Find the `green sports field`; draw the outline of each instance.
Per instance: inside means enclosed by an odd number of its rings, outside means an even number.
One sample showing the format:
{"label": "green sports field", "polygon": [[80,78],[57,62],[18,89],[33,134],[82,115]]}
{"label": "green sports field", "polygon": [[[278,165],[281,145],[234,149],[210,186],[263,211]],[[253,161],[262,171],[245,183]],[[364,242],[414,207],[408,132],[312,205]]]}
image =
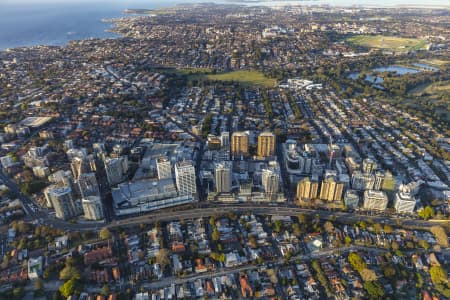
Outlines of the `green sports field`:
{"label": "green sports field", "polygon": [[217,74],[212,74],[204,75],[208,80],[217,81],[239,82],[241,84],[245,86],[254,86],[269,87],[267,88],[274,87],[277,83],[276,79],[266,77],[263,73],[258,71],[244,70],[234,71],[225,73]]}
{"label": "green sports field", "polygon": [[384,36],[378,35],[374,36],[368,35],[360,35],[358,36],[353,36],[347,39],[348,42],[355,45],[373,48],[395,51],[402,51],[417,50],[426,49],[427,41],[419,39],[411,38],[407,38],[388,36]]}

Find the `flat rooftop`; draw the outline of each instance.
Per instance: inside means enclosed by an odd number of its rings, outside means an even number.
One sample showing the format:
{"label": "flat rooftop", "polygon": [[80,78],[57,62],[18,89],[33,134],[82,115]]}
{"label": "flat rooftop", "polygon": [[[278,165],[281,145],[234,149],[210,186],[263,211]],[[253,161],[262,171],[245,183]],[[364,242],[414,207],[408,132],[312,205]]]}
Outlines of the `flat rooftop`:
{"label": "flat rooftop", "polygon": [[52,117],[28,117],[26,118],[20,122],[21,124],[22,125],[34,128],[40,127],[52,120]]}
{"label": "flat rooftop", "polygon": [[169,179],[157,180],[148,179],[132,182],[127,182],[119,184],[117,188],[113,188],[112,191],[113,201],[115,206],[119,207],[127,203],[129,205],[136,205],[140,202],[145,202],[162,199],[166,197],[171,197],[176,196],[177,192],[174,183],[173,179]]}

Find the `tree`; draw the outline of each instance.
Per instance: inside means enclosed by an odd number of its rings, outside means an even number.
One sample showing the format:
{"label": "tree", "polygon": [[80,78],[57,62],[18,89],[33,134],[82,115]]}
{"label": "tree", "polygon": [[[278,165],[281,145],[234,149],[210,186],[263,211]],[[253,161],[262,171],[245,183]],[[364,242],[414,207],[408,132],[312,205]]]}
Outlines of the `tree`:
{"label": "tree", "polygon": [[426,206],[426,207],[419,211],[418,215],[422,218],[422,219],[427,220],[435,216],[435,212],[433,208],[430,206]]}
{"label": "tree", "polygon": [[332,233],[334,231],[334,227],[332,223],[330,221],[326,221],[324,224],[324,230],[328,233]]}
{"label": "tree", "polygon": [[300,237],[302,233],[302,230],[299,224],[297,223],[293,223],[292,226],[293,234],[298,237]]}
{"label": "tree", "polygon": [[419,240],[419,245],[426,250],[428,250],[430,247],[429,243],[425,240]]}
{"label": "tree", "polygon": [[376,222],[373,226],[374,232],[378,234],[382,233],[381,232],[382,227],[381,224],[377,223]]}
{"label": "tree", "polygon": [[257,241],[256,237],[252,235],[252,236],[249,237],[249,244],[251,248],[257,248],[258,244],[257,246]]}
{"label": "tree", "polygon": [[60,293],[66,298],[74,294],[76,290],[76,287],[77,283],[76,279],[72,278],[65,282],[59,289]]}
{"label": "tree", "polygon": [[36,291],[41,291],[44,287],[43,281],[39,278],[37,278],[34,283],[34,287]]}
{"label": "tree", "polygon": [[1,265],[0,263],[0,268],[3,269],[4,269],[8,268],[10,260],[10,256],[8,255],[4,255],[3,258]]}
{"label": "tree", "polygon": [[441,284],[447,284],[448,280],[446,271],[440,266],[432,266],[430,269],[430,274],[432,282],[436,285]]}
{"label": "tree", "polygon": [[395,251],[399,249],[399,245],[397,241],[392,241],[391,246],[394,251]]}
{"label": "tree", "polygon": [[305,213],[299,213],[298,217],[299,223],[303,224],[307,224],[309,222],[308,217]]}
{"label": "tree", "polygon": [[423,277],[418,271],[416,274],[416,287],[420,289],[422,288],[424,283]]}
{"label": "tree", "polygon": [[76,267],[66,263],[66,266],[60,271],[60,275],[59,276],[60,280],[78,279],[82,278],[81,277],[79,270]]}
{"label": "tree", "polygon": [[52,299],[55,300],[59,300],[63,298],[59,290],[57,291],[55,291],[52,296]]}
{"label": "tree", "polygon": [[440,226],[436,225],[436,226],[431,227],[430,231],[435,235],[437,242],[440,246],[445,247],[449,247],[448,238],[447,234],[444,228]]}
{"label": "tree", "polygon": [[274,223],[274,231],[278,233],[282,231],[283,227],[283,222],[280,220],[276,220]]}
{"label": "tree", "polygon": [[367,268],[367,266],[366,264],[358,253],[353,252],[348,255],[348,260],[353,269],[354,269],[360,272],[361,271]]}
{"label": "tree", "polygon": [[100,230],[99,234],[99,238],[102,239],[110,239],[111,237],[111,232],[106,228],[104,228]]}
{"label": "tree", "polygon": [[225,256],[222,252],[222,254],[220,254],[216,252],[211,252],[210,254],[210,258],[216,261],[223,262],[225,261]]}
{"label": "tree", "polygon": [[393,231],[393,230],[392,226],[391,226],[387,224],[385,224],[384,227],[384,232],[388,234],[392,233]]}
{"label": "tree", "polygon": [[374,281],[378,278],[375,272],[376,271],[374,271],[370,269],[366,268],[360,271],[361,278],[366,282],[369,281]]}
{"label": "tree", "polygon": [[388,278],[393,278],[391,277],[395,276],[396,272],[395,268],[392,265],[388,264],[390,265],[386,265],[382,267],[383,271],[383,274]]}
{"label": "tree", "polygon": [[103,286],[101,290],[101,294],[106,297],[110,294],[110,289],[108,284],[107,284],[103,285]]}
{"label": "tree", "polygon": [[212,236],[213,241],[218,241],[220,238],[220,233],[216,227],[213,229]]}
{"label": "tree", "polygon": [[14,299],[22,299],[25,293],[25,289],[22,287],[18,287],[13,290],[13,295]]}
{"label": "tree", "polygon": [[170,263],[169,258],[169,253],[168,249],[164,248],[162,248],[158,253],[155,258],[157,263],[161,265],[161,269],[163,269],[164,270],[166,266]]}
{"label": "tree", "polygon": [[348,246],[351,244],[352,240],[350,237],[350,236],[347,235],[344,239],[345,245]]}
{"label": "tree", "polygon": [[364,283],[364,289],[368,292],[369,296],[373,299],[379,299],[383,298],[385,292],[381,285],[378,282],[374,281],[368,281]]}

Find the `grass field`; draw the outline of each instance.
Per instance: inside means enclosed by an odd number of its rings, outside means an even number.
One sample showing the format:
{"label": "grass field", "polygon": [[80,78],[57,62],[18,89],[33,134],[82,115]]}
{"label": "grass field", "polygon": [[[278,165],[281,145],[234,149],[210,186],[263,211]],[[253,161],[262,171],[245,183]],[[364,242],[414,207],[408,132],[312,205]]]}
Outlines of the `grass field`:
{"label": "grass field", "polygon": [[416,50],[425,49],[427,42],[423,40],[411,38],[406,38],[387,36],[375,35],[377,36],[363,35],[354,36],[347,39],[348,42],[355,45],[381,49],[395,51],[401,51]]}
{"label": "grass field", "polygon": [[251,86],[257,86],[270,88],[275,87],[277,83],[278,83],[276,79],[266,77],[262,72],[253,70],[243,70],[221,73],[213,74],[213,69],[203,68],[153,68],[152,71],[157,72],[168,74],[175,74],[185,76],[187,76],[189,80],[207,80],[214,81],[233,82],[237,82],[244,86],[250,87]]}
{"label": "grass field", "polygon": [[422,85],[417,87],[412,90],[411,90],[410,94],[416,95],[420,95],[425,93],[431,95],[429,96],[433,96],[445,93],[450,93],[450,81],[442,81],[444,82],[439,82],[435,83]]}
{"label": "grass field", "polygon": [[204,75],[208,80],[217,81],[223,81],[232,82],[230,81],[238,82],[245,86],[253,86],[270,87],[274,87],[277,83],[276,79],[269,78],[265,76],[262,72],[256,71],[251,71],[241,70],[239,71],[235,71],[226,73],[216,74],[212,74]]}
{"label": "grass field", "polygon": [[431,84],[425,87],[423,91],[430,94],[438,93],[449,92],[450,94],[450,81],[443,81],[443,82]]}
{"label": "grass field", "polygon": [[419,62],[426,64],[437,67],[443,67],[450,63],[450,61],[449,60],[433,59],[423,59]]}
{"label": "grass field", "polygon": [[152,71],[167,74],[171,74],[184,75],[193,76],[201,74],[205,74],[212,73],[213,70],[208,68],[173,68],[167,67],[169,68],[152,68]]}

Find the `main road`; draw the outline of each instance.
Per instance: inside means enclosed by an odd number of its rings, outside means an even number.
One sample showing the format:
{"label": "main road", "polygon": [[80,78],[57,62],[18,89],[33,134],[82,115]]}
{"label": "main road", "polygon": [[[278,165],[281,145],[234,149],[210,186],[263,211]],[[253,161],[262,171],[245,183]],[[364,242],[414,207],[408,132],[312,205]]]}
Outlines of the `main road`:
{"label": "main road", "polygon": [[[232,204],[228,205],[220,204],[208,204],[198,208],[176,211],[158,211],[146,214],[142,216],[132,217],[122,220],[114,220],[106,226],[111,228],[119,226],[132,226],[140,224],[153,223],[159,221],[166,221],[182,219],[188,219],[206,217],[217,215],[221,215],[229,213],[248,213],[279,216],[297,216],[302,213],[314,217],[318,215],[321,219],[352,223],[363,221],[371,221],[375,223],[381,223],[395,226],[401,225],[408,228],[428,228],[442,222],[436,221],[428,221],[413,219],[404,219],[396,217],[374,216],[361,215],[353,213],[334,211],[318,210],[301,208],[294,206],[276,206],[260,203],[254,203],[250,204]],[[449,222],[443,219],[442,223]]]}

